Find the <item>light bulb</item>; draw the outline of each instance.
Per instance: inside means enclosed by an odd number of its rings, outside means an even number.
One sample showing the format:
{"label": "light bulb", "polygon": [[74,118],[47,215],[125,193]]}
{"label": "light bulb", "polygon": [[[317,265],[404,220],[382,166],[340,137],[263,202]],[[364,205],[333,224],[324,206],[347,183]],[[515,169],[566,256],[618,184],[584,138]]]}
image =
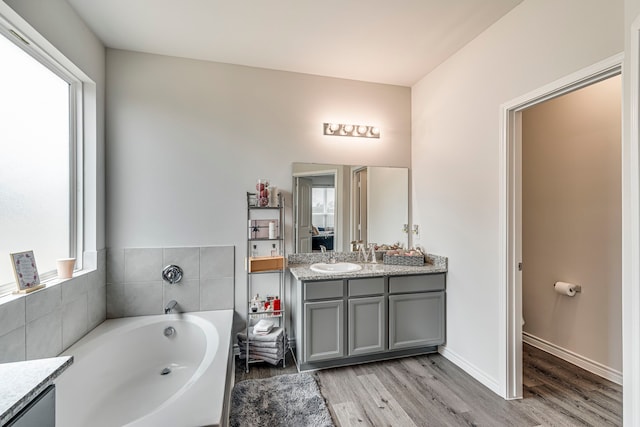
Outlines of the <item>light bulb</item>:
{"label": "light bulb", "polygon": [[349,124],[345,125],[344,124],[343,128],[346,133],[352,133],[354,129],[354,126],[352,125],[347,125]]}
{"label": "light bulb", "polygon": [[377,136],[379,135],[380,131],[378,127],[372,127],[370,132],[371,132],[372,135]]}
{"label": "light bulb", "polygon": [[332,123],[328,125],[328,129],[333,133],[334,133],[339,129],[339,125],[334,123]]}

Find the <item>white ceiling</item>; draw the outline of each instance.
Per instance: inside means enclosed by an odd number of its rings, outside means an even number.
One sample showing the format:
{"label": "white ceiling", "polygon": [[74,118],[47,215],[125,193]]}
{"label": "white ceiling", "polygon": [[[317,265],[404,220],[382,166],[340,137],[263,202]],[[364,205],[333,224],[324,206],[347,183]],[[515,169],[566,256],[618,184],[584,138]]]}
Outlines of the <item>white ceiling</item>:
{"label": "white ceiling", "polygon": [[107,47],[196,59],[405,86],[411,86],[523,0],[326,0],[313,2],[305,0],[67,0]]}

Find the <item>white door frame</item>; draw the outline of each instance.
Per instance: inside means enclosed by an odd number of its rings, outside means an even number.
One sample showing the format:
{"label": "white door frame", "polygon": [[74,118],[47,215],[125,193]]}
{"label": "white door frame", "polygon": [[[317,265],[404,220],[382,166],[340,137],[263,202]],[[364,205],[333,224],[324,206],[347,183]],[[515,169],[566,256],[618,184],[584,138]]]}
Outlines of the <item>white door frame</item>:
{"label": "white door frame", "polygon": [[[296,178],[299,177],[324,176],[333,176],[334,178],[335,197],[336,197],[334,210],[336,213],[334,228],[334,251],[338,248],[342,249],[343,240],[342,233],[343,223],[341,211],[342,207],[341,196],[342,198],[342,183],[338,169],[320,169],[316,170],[292,173],[293,183],[293,196],[297,199],[297,191]],[[297,202],[294,198],[293,209],[294,221],[297,221]],[[297,234],[294,241],[294,250],[297,254]],[[296,233],[297,227],[297,222],[294,226],[294,234]]]}
{"label": "white door frame", "polygon": [[639,96],[640,86],[640,16],[633,21],[630,30],[630,38],[624,70],[625,74],[623,90],[629,92],[629,105],[624,105],[622,161],[623,177],[622,183],[623,187],[622,197],[623,203],[623,246],[622,257],[623,273],[622,302],[623,322],[623,425],[628,427],[640,425],[640,158],[639,154],[640,134],[640,100]]}
{"label": "white door frame", "polygon": [[501,370],[500,375],[501,394],[507,399],[515,399],[522,398],[522,296],[521,273],[518,268],[518,263],[522,261],[521,248],[521,113],[524,109],[621,73],[622,67],[623,55],[619,54],[549,84],[504,104],[500,108],[500,215],[499,220],[500,242],[500,316],[499,321],[501,346],[499,353]]}

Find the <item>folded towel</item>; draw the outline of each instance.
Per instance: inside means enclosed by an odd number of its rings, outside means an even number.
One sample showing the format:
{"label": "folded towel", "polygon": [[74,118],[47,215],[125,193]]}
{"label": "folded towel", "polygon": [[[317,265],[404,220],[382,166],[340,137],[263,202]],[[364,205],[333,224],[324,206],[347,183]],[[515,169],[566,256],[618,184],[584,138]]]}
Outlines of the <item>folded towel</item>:
{"label": "folded towel", "polygon": [[[257,335],[253,333],[253,328],[249,328],[249,339],[252,341],[262,341],[260,342],[275,341],[282,340],[284,331],[281,327],[277,327],[270,330],[272,331],[265,335]],[[239,339],[246,341],[248,337],[243,333],[237,333],[238,340]]]}
{"label": "folded towel", "polygon": [[[267,362],[273,365],[277,365],[282,359],[283,358],[276,358],[251,354],[251,359],[255,360],[259,360]],[[246,359],[246,355],[241,354],[239,359]]]}
{"label": "folded towel", "polygon": [[[257,341],[251,341],[250,344],[252,347],[259,348],[282,348],[283,344],[282,340],[278,340],[278,341],[269,342]],[[247,341],[242,339],[238,339],[237,341],[239,346],[242,347],[246,345]]]}
{"label": "folded towel", "polygon": [[[271,348],[255,347],[249,346],[249,351],[251,355],[257,354],[267,356],[273,357],[274,356],[278,356],[282,357],[284,354],[284,349],[280,348]],[[246,353],[246,347],[240,346],[240,353]]]}
{"label": "folded towel", "polygon": [[275,325],[273,321],[271,320],[261,319],[255,326],[254,324],[253,330],[255,334],[267,334],[273,329]]}

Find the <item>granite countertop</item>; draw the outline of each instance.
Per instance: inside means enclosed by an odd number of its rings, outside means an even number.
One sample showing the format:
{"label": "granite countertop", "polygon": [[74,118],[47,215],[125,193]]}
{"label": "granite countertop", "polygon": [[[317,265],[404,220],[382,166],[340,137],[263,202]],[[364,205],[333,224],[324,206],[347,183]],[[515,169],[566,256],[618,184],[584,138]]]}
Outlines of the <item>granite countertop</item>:
{"label": "granite countertop", "polygon": [[[366,263],[355,263],[362,265],[362,269],[354,272],[322,273],[315,272],[310,269],[310,265],[316,262],[323,262],[326,260],[318,254],[298,254],[294,256],[290,255],[289,260],[288,268],[293,276],[298,280],[302,281],[321,280],[332,280],[348,278],[356,278],[390,276],[441,273],[447,272],[448,266],[448,258],[430,254],[426,255],[426,263],[422,266],[413,266],[393,265],[383,264],[380,260],[376,264]],[[342,255],[337,252],[337,262],[355,262],[350,259],[350,254]]]}
{"label": "granite countertop", "polygon": [[4,425],[8,421],[47,387],[69,366],[73,363],[73,356],[50,358],[0,364],[0,425]]}

